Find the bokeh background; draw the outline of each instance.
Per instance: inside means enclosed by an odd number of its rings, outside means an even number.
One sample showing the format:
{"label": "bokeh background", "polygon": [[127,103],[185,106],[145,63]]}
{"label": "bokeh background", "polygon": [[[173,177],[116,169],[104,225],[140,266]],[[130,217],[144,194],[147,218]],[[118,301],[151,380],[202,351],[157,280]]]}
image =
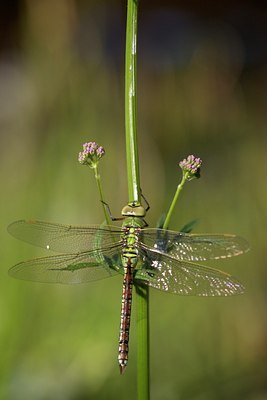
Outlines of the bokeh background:
{"label": "bokeh background", "polygon": [[[95,224],[104,221],[92,172],[78,164],[77,155],[85,141],[95,140],[106,148],[106,155],[100,165],[106,199],[116,216],[127,201],[124,126],[124,57],[126,1],[16,0],[0,4],[0,152],[1,200],[0,359],[0,399],[35,400],[136,399],[136,348],[135,303],[132,317],[129,366],[123,376],[119,375],[117,360],[118,336],[122,280],[120,276],[84,285],[65,286],[17,281],[7,275],[8,268],[21,260],[43,255],[45,251],[15,240],[6,233],[6,226],[15,219],[32,218],[71,224]],[[194,232],[225,232],[243,235],[251,244],[251,252],[236,259],[210,264],[238,276],[247,288],[245,295],[232,298],[186,298],[151,290],[151,399],[180,400],[267,400],[266,225],[266,145],[267,11],[266,2],[226,0],[220,3],[166,0],[140,3],[138,49],[138,123],[142,189],[151,206],[147,220],[154,227],[160,215],[167,210],[181,175],[178,166],[180,160],[192,152],[203,159],[202,178],[187,185],[172,220],[171,228],[179,230],[188,220],[199,219]]]}

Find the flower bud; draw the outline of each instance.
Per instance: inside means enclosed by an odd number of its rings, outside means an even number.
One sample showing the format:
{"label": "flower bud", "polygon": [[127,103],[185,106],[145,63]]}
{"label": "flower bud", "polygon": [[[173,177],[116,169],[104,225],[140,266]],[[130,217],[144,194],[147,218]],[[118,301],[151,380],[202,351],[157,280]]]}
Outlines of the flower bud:
{"label": "flower bud", "polygon": [[100,146],[95,142],[90,142],[83,144],[83,151],[79,153],[78,159],[79,163],[83,165],[87,165],[92,168],[94,168],[101,158],[104,156],[105,152],[104,147]]}

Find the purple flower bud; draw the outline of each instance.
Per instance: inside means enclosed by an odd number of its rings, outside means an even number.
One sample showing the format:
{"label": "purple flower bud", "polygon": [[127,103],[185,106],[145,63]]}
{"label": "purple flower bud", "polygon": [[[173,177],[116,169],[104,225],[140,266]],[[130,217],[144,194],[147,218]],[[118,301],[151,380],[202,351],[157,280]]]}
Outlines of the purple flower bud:
{"label": "purple flower bud", "polygon": [[103,147],[101,146],[97,148],[96,153],[99,158],[103,156],[105,153],[105,151]]}
{"label": "purple flower bud", "polygon": [[181,168],[183,172],[183,174],[186,174],[187,176],[186,178],[189,180],[193,179],[194,177],[199,178],[200,176],[200,169],[202,162],[202,161],[200,158],[196,157],[193,155],[189,155],[188,157],[179,163],[179,165]]}
{"label": "purple flower bud", "polygon": [[100,146],[95,142],[89,142],[83,144],[83,151],[79,153],[78,157],[78,161],[83,165],[87,165],[91,167],[93,169],[100,159],[104,156],[105,152],[104,147]]}

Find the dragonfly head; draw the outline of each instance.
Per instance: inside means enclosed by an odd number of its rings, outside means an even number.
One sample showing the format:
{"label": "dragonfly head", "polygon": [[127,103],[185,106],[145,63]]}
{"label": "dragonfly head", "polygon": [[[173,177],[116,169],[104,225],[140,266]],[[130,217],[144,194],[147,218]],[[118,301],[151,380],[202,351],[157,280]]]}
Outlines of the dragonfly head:
{"label": "dragonfly head", "polygon": [[146,211],[144,207],[138,202],[130,202],[132,203],[128,203],[125,207],[124,206],[121,212],[122,216],[128,217],[130,216],[143,218],[146,214]]}

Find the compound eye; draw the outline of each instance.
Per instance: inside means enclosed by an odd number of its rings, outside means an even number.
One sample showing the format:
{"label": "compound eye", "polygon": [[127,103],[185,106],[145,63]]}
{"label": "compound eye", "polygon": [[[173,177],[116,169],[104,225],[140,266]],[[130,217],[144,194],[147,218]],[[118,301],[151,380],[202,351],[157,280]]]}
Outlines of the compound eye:
{"label": "compound eye", "polygon": [[134,202],[129,204],[123,208],[121,214],[124,216],[131,216],[140,217],[144,217],[146,213],[145,209],[139,204]]}
{"label": "compound eye", "polygon": [[140,217],[144,217],[146,213],[145,209],[143,208],[145,207],[138,205],[140,206],[135,207],[133,211],[134,211],[134,215]]}
{"label": "compound eye", "polygon": [[128,216],[133,214],[133,208],[128,205],[124,207],[123,208],[121,212],[122,215],[124,216]]}

